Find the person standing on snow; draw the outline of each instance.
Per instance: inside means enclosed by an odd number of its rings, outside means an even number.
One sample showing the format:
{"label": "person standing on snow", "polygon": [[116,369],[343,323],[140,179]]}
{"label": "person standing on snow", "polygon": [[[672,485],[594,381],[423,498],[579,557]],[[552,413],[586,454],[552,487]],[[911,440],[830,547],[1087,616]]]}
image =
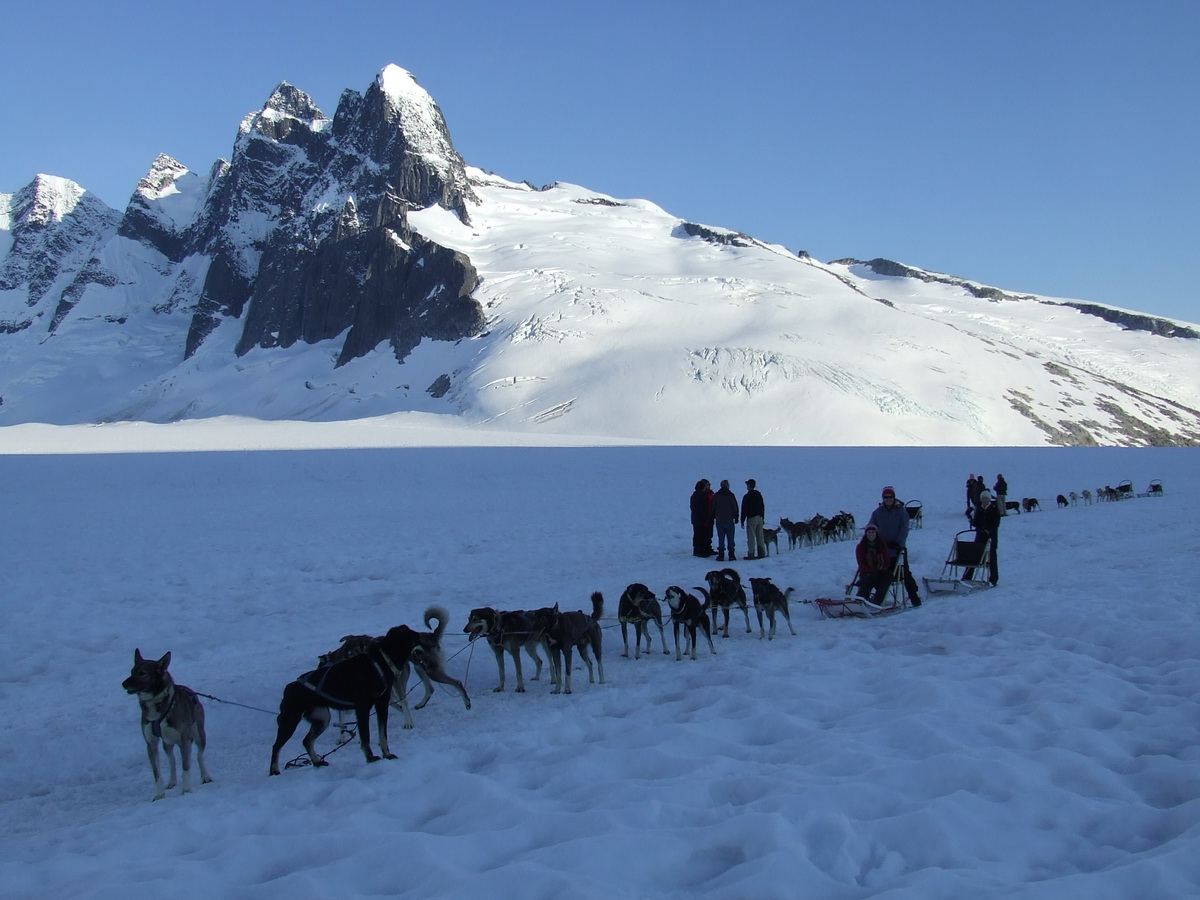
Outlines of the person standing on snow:
{"label": "person standing on snow", "polygon": [[741,523],[746,532],[747,552],[745,559],[749,560],[766,558],[765,536],[763,532],[765,513],[765,503],[761,493],[757,491],[755,479],[748,479],[745,483],[748,488],[741,501]]}
{"label": "person standing on snow", "polygon": [[[997,553],[998,531],[1000,524],[1000,512],[997,504],[993,503],[991,493],[985,490],[980,495],[980,504],[974,518],[974,526],[976,533],[976,543],[981,544],[985,541],[990,541],[988,564],[990,585],[995,586],[998,582],[998,557]],[[963,581],[969,581],[974,574],[974,566],[964,570]]]}
{"label": "person standing on snow", "polygon": [[997,474],[997,479],[994,485],[994,490],[995,500],[1000,516],[1007,516],[1007,510],[1006,499],[1008,491],[1007,483],[1002,474]]}
{"label": "person standing on snow", "polygon": [[895,491],[891,486],[886,486],[883,490],[880,504],[872,513],[868,523],[877,527],[880,537],[892,552],[897,562],[901,565],[905,588],[911,603],[914,607],[919,607],[921,602],[915,580],[909,568],[906,545],[909,528],[909,515],[907,509],[897,502]]}
{"label": "person standing on snow", "polygon": [[736,560],[734,539],[739,516],[739,504],[737,498],[731,491],[728,480],[722,480],[719,489],[714,496],[712,506],[717,536],[717,561],[724,561],[727,548],[729,561]]}
{"label": "person standing on snow", "polygon": [[709,557],[715,554],[712,548],[712,532],[713,524],[711,499],[713,495],[708,480],[702,479],[696,482],[694,491],[690,498],[690,512],[693,531],[693,555],[697,557]]}

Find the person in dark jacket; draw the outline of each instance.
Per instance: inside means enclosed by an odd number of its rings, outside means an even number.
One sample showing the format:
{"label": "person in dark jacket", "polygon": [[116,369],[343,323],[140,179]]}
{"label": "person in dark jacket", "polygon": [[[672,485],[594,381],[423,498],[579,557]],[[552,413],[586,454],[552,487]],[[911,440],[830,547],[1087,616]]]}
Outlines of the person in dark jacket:
{"label": "person in dark jacket", "polygon": [[910,601],[914,607],[919,607],[921,603],[916,582],[909,568],[906,547],[909,528],[909,511],[897,501],[895,490],[889,485],[882,490],[881,504],[872,512],[869,523],[877,527],[880,537],[892,552],[896,561],[902,563],[902,574],[904,585]]}
{"label": "person in dark jacket", "polygon": [[995,502],[999,511],[999,515],[1003,517],[1007,515],[1007,499],[1008,488],[1007,483],[1002,474],[997,474],[997,479],[994,485]]}
{"label": "person in dark jacket", "polygon": [[749,560],[766,558],[765,536],[763,532],[765,513],[765,504],[761,493],[756,490],[756,479],[749,479],[745,482],[747,489],[741,501],[741,523],[746,532],[747,552],[745,559]]}
{"label": "person in dark jacket", "polygon": [[699,557],[711,557],[715,552],[712,548],[712,533],[713,529],[712,500],[713,494],[708,480],[702,479],[697,482],[690,500],[691,523],[693,528],[693,555]]}
{"label": "person in dark jacket", "polygon": [[[997,550],[1000,521],[1000,512],[997,505],[993,502],[991,493],[985,490],[980,495],[980,504],[975,514],[973,522],[976,533],[976,543],[981,544],[985,541],[990,541],[988,564],[989,572],[989,581],[994,587],[998,582],[998,559]],[[974,574],[974,567],[964,569],[963,580],[970,580]]]}
{"label": "person in dark jacket", "polygon": [[724,561],[728,549],[728,560],[736,560],[734,539],[740,511],[738,500],[731,490],[728,480],[722,480],[719,489],[714,496],[712,506],[717,538],[717,561]]}
{"label": "person in dark jacket", "polygon": [[894,564],[894,558],[886,543],[880,539],[877,527],[873,524],[868,524],[863,530],[863,535],[856,547],[857,577],[857,596],[879,605],[886,605],[887,592],[891,584]]}

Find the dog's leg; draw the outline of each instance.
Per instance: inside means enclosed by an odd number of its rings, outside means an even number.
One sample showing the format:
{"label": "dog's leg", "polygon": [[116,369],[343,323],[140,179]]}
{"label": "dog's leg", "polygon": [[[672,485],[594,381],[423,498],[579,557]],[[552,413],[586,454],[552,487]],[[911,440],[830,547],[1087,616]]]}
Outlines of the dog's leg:
{"label": "dog's leg", "polygon": [[186,735],[182,736],[178,746],[180,754],[182,771],[182,788],[181,793],[186,794],[192,792],[191,777],[191,760],[192,740]]}
{"label": "dog's leg", "polygon": [[386,759],[397,759],[395,755],[391,753],[388,743],[388,729],[389,707],[388,696],[386,693],[375,705],[377,719],[378,737],[382,756]]}
{"label": "dog's leg", "polygon": [[766,639],[766,633],[764,627],[764,618],[762,609],[756,605],[756,613],[760,630],[760,640]]}
{"label": "dog's leg", "polygon": [[[563,662],[565,669],[565,693],[572,694],[572,677],[571,673],[573,665],[574,646],[573,642],[568,642],[562,650]],[[590,665],[589,667],[589,679],[591,675]]]}
{"label": "dog's leg", "polygon": [[277,736],[272,749],[269,775],[280,775],[279,760],[279,753],[294,733],[302,717],[302,707],[289,703],[289,689],[285,689],[284,696],[280,712],[277,718]]}
{"label": "dog's leg", "polygon": [[[629,654],[628,641],[628,624],[623,618],[620,622],[624,648],[622,656],[628,658]],[[640,659],[640,623],[635,623],[635,659]]]}
{"label": "dog's leg", "polygon": [[[367,705],[356,707],[356,722],[358,730],[361,748],[368,763],[378,761],[379,757],[375,755],[372,749],[370,739],[370,718],[371,704]],[[382,732],[383,726],[381,721],[380,726]],[[382,704],[386,707],[386,703]]]}
{"label": "dog's leg", "polygon": [[675,651],[675,657],[677,661],[681,661],[682,657],[679,638],[680,636],[681,624],[677,621],[673,622],[673,627]]}
{"label": "dog's leg", "polygon": [[535,674],[531,676],[531,680],[540,680],[540,676],[543,668],[543,661],[537,649],[540,645],[536,640],[525,645],[525,649],[528,654],[535,662]]}
{"label": "dog's leg", "polygon": [[[505,669],[504,656],[505,650],[502,645],[492,645],[492,649],[495,655],[499,676],[499,684],[492,690],[495,692],[503,692],[505,689]],[[517,692],[523,692],[524,688],[519,657],[515,652],[513,655],[515,664],[517,683]]]}
{"label": "dog's leg", "polygon": [[418,710],[423,709],[431,697],[433,696],[434,690],[428,670],[423,666],[414,663],[415,671],[420,678],[425,692],[423,699],[413,707]]}
{"label": "dog's leg", "polygon": [[697,660],[697,625],[694,621],[688,624],[688,636],[690,640],[690,656],[692,660]]}
{"label": "dog's leg", "polygon": [[164,739],[162,742],[164,753],[167,759],[169,766],[169,779],[165,787],[168,790],[175,788],[177,784],[177,773],[175,753],[175,746]]}
{"label": "dog's leg", "polygon": [[595,683],[594,669],[588,646],[588,641],[586,638],[578,644],[579,655],[587,666],[589,678],[589,683]]}
{"label": "dog's leg", "polygon": [[[471,701],[463,683],[447,674],[439,661],[432,672],[426,671],[427,677],[458,691],[464,703],[466,709],[471,709]],[[422,701],[417,707],[419,709],[423,707],[426,701]],[[429,696],[433,693],[432,685],[429,685]]]}
{"label": "dog's leg", "polygon": [[392,701],[400,707],[403,715],[403,729],[413,729],[415,724],[408,699],[408,682],[412,664],[410,660],[406,660],[401,667],[399,675],[393,683],[391,691]]}
{"label": "dog's leg", "polygon": [[158,746],[159,740],[147,726],[143,726],[143,733],[146,744],[147,753],[153,776],[155,792],[153,800],[163,799],[165,795],[165,789],[162,781]]}
{"label": "dog's leg", "polygon": [[712,635],[709,629],[707,619],[703,618],[701,621],[703,631],[710,649],[711,654],[716,655],[715,645],[712,639]]}
{"label": "dog's leg", "polygon": [[600,684],[605,684],[605,678],[602,657],[602,632],[598,624],[593,627],[591,639],[592,645],[592,651],[595,657]]}
{"label": "dog's leg", "polygon": [[[665,630],[661,618],[655,621],[660,634],[660,641],[665,655],[669,655],[670,651],[665,639]],[[649,637],[647,643],[649,648]]]}
{"label": "dog's leg", "polygon": [[194,736],[197,760],[202,784],[210,783],[212,779],[207,771],[205,761],[206,739],[205,716],[203,707],[197,699],[194,715]]}
{"label": "dog's leg", "polygon": [[[312,707],[304,717],[310,724],[309,730],[302,741],[311,763],[315,767],[325,766],[329,764],[316,753],[315,746],[315,741],[327,728],[331,718],[329,709],[324,707]],[[359,724],[360,735],[362,733],[363,723],[360,719]],[[278,767],[272,774],[278,774]]]}

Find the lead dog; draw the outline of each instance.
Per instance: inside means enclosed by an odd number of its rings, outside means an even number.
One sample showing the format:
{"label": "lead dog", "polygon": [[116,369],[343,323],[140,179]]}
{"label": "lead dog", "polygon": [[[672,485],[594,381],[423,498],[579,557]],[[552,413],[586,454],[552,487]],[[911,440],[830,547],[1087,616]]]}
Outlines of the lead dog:
{"label": "lead dog", "polygon": [[395,682],[419,642],[419,634],[404,624],[391,629],[362,652],[301,675],[285,687],[277,719],[278,731],[272,750],[269,775],[279,775],[279,752],[291,737],[302,719],[309,722],[310,728],[302,742],[314,767],[328,765],[315,751],[315,741],[329,725],[331,709],[355,711],[360,744],[367,762],[374,762],[380,758],[373,753],[370,742],[369,717],[371,709],[375,709],[380,748],[383,758],[395,759],[388,746],[387,729],[389,703]]}
{"label": "lead dog", "polygon": [[711,653],[715,655],[716,651],[712,639],[707,610],[698,598],[686,592],[679,586],[670,586],[665,593],[665,598],[670,608],[673,627],[676,661],[682,659],[679,637],[682,629],[685,638],[684,651],[690,646],[690,655],[693,660],[697,659],[698,632],[703,631],[709,645]]}
{"label": "lead dog", "polygon": [[[796,634],[791,622],[788,601],[794,589],[789,587],[786,592],[782,591],[767,577],[751,577],[750,581],[753,595],[753,599],[760,627],[760,640],[764,638],[773,639],[776,632],[776,615],[781,613],[786,622],[792,635]],[[764,630],[764,612],[770,624],[769,634]]]}
{"label": "lead dog", "polygon": [[602,633],[599,622],[603,612],[603,595],[598,591],[591,594],[593,610],[590,616],[582,611],[561,612],[558,605],[534,611],[532,618],[535,628],[540,634],[550,660],[552,678],[555,685],[551,693],[572,693],[571,674],[573,652],[577,648],[588,669],[590,684],[596,681],[591,655],[594,655],[600,683],[605,683],[602,655]]}
{"label": "lead dog", "polygon": [[[711,609],[713,632],[722,631],[723,637],[729,638],[730,607],[736,605],[744,612],[746,633],[752,633],[749,617],[749,608],[746,593],[739,574],[736,570],[729,567],[708,572],[704,577],[708,585],[708,590],[698,586],[694,588],[704,594],[706,603]],[[724,616],[723,629],[718,620],[718,613],[723,611]]]}
{"label": "lead dog", "polygon": [[626,588],[619,601],[618,618],[620,622],[624,646],[623,657],[629,657],[628,636],[628,626],[633,624],[635,637],[634,658],[640,659],[641,643],[644,636],[646,646],[646,653],[650,652],[651,647],[650,622],[654,623],[659,631],[664,654],[670,654],[666,645],[661,604],[655,595],[645,584],[633,583]]}
{"label": "lead dog", "polygon": [[[167,670],[172,656],[169,651],[157,661],[144,659],[137,648],[130,676],[121,683],[127,693],[137,695],[141,712],[141,729],[154,779],[154,800],[163,799],[165,790],[175,788],[177,775],[174,748],[179,745],[183,772],[182,793],[191,792],[190,774],[191,748],[195,744],[202,783],[211,782],[205,763],[206,738],[204,724],[204,710],[195,692],[184,686],[176,684]],[[160,742],[165,750],[170,770],[168,783],[164,786],[161,779],[159,752]]]}
{"label": "lead dog", "polygon": [[[439,623],[433,632],[416,632],[416,643],[408,661],[402,667],[393,688],[392,705],[399,707],[404,715],[404,729],[415,728],[411,709],[422,710],[434,693],[433,682],[444,684],[456,690],[462,699],[467,710],[471,709],[471,701],[463,683],[451,676],[446,670],[440,639],[448,624],[449,618],[445,609],[439,606],[429,606],[423,618],[428,629],[433,621]],[[380,639],[369,635],[348,635],[341,638],[341,646],[336,650],[319,657],[319,664],[325,666],[363,652]],[[408,699],[408,680],[414,670],[426,691],[421,701],[411,708]]]}
{"label": "lead dog", "polygon": [[526,611],[499,611],[489,607],[472,609],[464,630],[471,642],[484,635],[494,653],[499,672],[499,683],[493,692],[503,692],[505,688],[505,674],[504,653],[509,653],[513,660],[517,682],[516,692],[525,692],[520,650],[525,650],[536,663],[536,670],[531,680],[539,680],[542,669],[543,661],[537,650],[542,643],[541,636],[535,628],[530,613]]}

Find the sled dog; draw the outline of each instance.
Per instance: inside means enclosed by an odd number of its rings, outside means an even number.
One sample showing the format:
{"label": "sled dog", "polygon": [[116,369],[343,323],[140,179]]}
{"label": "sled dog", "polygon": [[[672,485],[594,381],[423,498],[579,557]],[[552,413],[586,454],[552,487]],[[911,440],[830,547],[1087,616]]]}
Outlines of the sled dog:
{"label": "sled dog", "polygon": [[[179,746],[182,765],[182,793],[191,792],[190,770],[192,745],[195,744],[202,783],[212,782],[205,765],[206,736],[203,707],[195,692],[184,686],[176,684],[167,670],[172,656],[169,651],[157,661],[144,659],[136,648],[130,676],[121,683],[128,694],[137,695],[141,712],[141,729],[154,779],[154,800],[163,799],[166,790],[175,788],[177,777],[174,747]],[[164,749],[169,763],[169,780],[164,786],[161,776],[159,749],[160,742]]]}

